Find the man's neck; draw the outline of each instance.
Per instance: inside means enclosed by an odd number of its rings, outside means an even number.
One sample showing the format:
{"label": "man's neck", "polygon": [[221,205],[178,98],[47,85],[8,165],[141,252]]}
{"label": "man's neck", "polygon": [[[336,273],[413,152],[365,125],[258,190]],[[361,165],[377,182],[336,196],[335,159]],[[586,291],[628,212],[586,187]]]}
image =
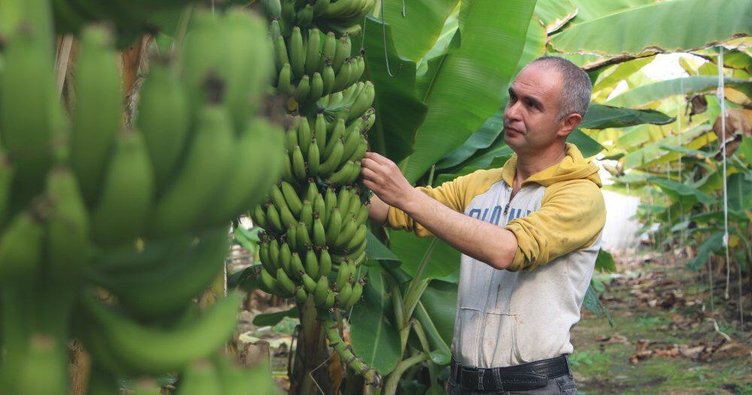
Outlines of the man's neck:
{"label": "man's neck", "polygon": [[517,190],[521,187],[522,183],[533,175],[547,168],[560,162],[566,155],[566,145],[557,145],[544,152],[535,154],[518,154],[516,169],[515,180],[513,189]]}

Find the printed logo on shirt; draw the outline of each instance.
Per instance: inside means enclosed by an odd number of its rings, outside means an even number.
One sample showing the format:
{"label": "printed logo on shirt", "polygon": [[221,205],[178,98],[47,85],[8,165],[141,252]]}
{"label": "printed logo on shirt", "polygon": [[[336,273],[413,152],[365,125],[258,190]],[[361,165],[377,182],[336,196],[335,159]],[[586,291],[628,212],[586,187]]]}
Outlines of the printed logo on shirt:
{"label": "printed logo on shirt", "polygon": [[506,216],[506,222],[528,215],[533,211],[529,210],[525,210],[518,208],[508,208],[508,213],[504,213],[504,209],[501,205],[497,205],[492,208],[474,208],[469,211],[468,216],[498,225],[502,216]]}

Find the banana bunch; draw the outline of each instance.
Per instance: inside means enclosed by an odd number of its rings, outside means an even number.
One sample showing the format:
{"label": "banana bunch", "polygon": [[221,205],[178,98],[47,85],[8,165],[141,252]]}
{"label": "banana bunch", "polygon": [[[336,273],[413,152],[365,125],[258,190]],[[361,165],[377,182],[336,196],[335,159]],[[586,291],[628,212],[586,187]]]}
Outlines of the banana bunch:
{"label": "banana bunch", "polygon": [[271,24],[270,35],[274,50],[274,57],[277,70],[277,77],[275,86],[279,92],[294,99],[301,113],[316,109],[314,105],[319,99],[333,92],[342,91],[360,80],[365,70],[365,61],[362,54],[352,56],[352,44],[350,36],[346,34],[337,39],[335,32],[322,33],[318,28],[302,29],[298,26],[293,26],[289,35],[284,35],[278,20],[273,20]]}
{"label": "banana bunch", "polygon": [[[67,345],[71,336],[80,339],[95,361],[90,393],[101,387],[116,390],[118,377],[183,371],[186,382],[180,392],[191,394],[191,370],[213,354],[233,334],[241,296],[231,295],[200,314],[194,301],[221,272],[229,249],[227,226],[230,220],[262,201],[281,176],[285,161],[285,132],[255,114],[273,74],[273,50],[267,38],[266,22],[238,8],[214,14],[207,10],[196,10],[177,57],[170,55],[154,59],[142,87],[133,129],[124,128],[118,53],[111,30],[102,25],[81,26],[75,81],[75,103],[69,115],[58,100],[54,75],[53,14],[61,4],[100,7],[102,12],[113,13],[121,2],[113,2],[111,8],[99,2],[30,0],[23,2],[2,2],[0,12],[19,6],[17,29],[8,31],[0,55],[0,316],[0,394],[67,394]],[[217,377],[236,383],[216,393],[251,393],[235,369],[216,364]],[[131,6],[152,10],[149,2],[137,0]],[[155,385],[148,378],[138,387],[144,392]],[[182,1],[164,0],[160,6],[178,6]]]}

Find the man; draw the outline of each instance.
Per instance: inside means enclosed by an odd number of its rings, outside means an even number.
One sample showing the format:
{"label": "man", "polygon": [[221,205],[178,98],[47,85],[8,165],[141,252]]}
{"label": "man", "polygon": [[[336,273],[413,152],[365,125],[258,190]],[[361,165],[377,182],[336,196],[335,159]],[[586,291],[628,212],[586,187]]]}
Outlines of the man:
{"label": "man", "polygon": [[475,394],[525,391],[529,393],[577,393],[565,356],[573,351],[569,331],[579,321],[581,304],[589,284],[600,245],[600,234],[605,222],[605,207],[596,166],[584,159],[576,146],[566,143],[566,138],[580,123],[589,103],[591,84],[586,73],[566,59],[543,57],[532,62],[519,73],[509,88],[510,97],[504,115],[504,142],[516,152],[501,169],[480,170],[437,187],[413,188],[393,162],[375,153],[368,153],[362,163],[364,184],[375,193],[370,209],[371,219],[391,227],[411,230],[422,236],[433,234],[462,252],[458,304],[452,348],[453,359],[448,388],[449,394]]}

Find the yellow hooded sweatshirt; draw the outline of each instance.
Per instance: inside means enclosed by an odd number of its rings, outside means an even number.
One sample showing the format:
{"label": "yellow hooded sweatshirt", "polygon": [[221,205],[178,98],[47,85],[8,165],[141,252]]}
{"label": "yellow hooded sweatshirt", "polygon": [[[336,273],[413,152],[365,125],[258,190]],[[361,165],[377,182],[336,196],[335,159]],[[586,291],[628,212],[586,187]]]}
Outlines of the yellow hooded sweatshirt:
{"label": "yellow hooded sweatshirt", "polygon": [[[606,215],[597,166],[584,159],[575,145],[567,144],[566,156],[562,161],[533,175],[523,182],[521,189],[510,200],[517,159],[516,155],[512,156],[501,169],[481,170],[446,183],[436,188],[419,188],[424,192],[451,208],[472,217],[507,228],[516,236],[518,246],[512,265],[506,270],[498,270],[463,254],[461,264],[457,314],[452,348],[454,357],[463,365],[483,368],[510,366],[572,353],[569,331],[579,320],[580,308],[590,281],[600,245],[600,237]],[[399,209],[390,208],[388,215],[389,227],[411,230],[422,237],[431,234]]]}

